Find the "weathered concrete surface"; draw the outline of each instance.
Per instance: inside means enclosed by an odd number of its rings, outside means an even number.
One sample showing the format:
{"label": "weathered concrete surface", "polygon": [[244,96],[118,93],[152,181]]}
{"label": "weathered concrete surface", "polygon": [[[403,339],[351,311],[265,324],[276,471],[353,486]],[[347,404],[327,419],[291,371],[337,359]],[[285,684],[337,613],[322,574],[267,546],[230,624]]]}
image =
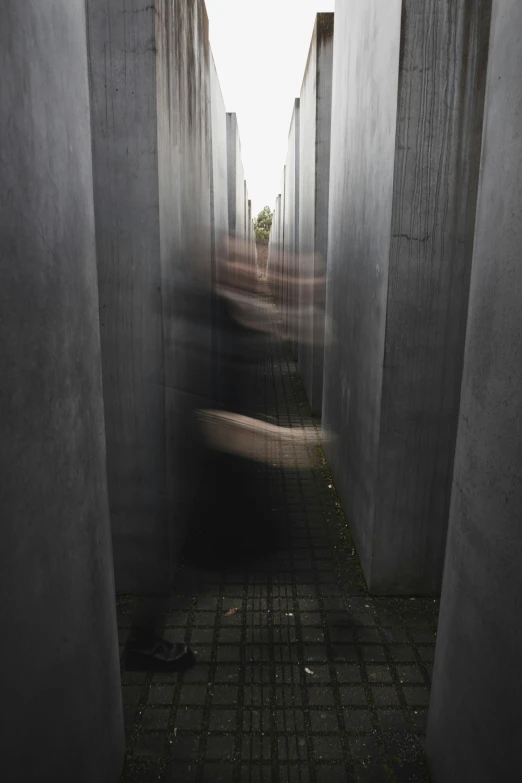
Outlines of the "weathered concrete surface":
{"label": "weathered concrete surface", "polygon": [[156,0],[156,77],[158,108],[158,149],[162,314],[164,345],[166,487],[168,499],[169,575],[178,564],[185,531],[199,486],[200,467],[198,461],[195,409],[208,407],[212,398],[211,223],[211,203],[210,184],[211,172],[210,53],[208,21],[204,0]]}
{"label": "weathered concrete surface", "polygon": [[279,260],[280,230],[281,228],[281,194],[279,194],[276,199],[270,235],[269,244],[267,266],[267,280],[275,298],[277,298],[278,289],[277,288],[277,279]]}
{"label": "weathered concrete surface", "polygon": [[209,385],[210,315],[210,182],[209,53],[207,21],[203,2],[161,0],[146,8],[136,0],[123,5],[87,0],[94,163],[94,185],[109,486],[117,589],[124,591],[158,591],[170,582],[193,488],[186,478],[191,468],[190,451],[180,452],[180,445],[189,442],[190,409],[198,396],[203,398]]}
{"label": "weathered concrete surface", "polygon": [[0,42],[2,57],[2,99],[0,103],[0,129],[2,164],[0,199],[0,326],[3,344],[0,359],[0,445],[2,544],[0,558],[0,598],[2,693],[1,778],[7,783],[35,780],[115,783],[120,773],[124,748],[112,558],[106,472],[94,223],[85,10],[83,0],[7,0],[3,3]]}
{"label": "weathered concrete surface", "polygon": [[327,289],[327,314],[334,344],[325,351],[323,426],[336,437],[327,447],[328,458],[352,526],[370,590],[374,593],[403,594],[436,594],[440,588],[445,543],[459,400],[483,111],[483,92],[489,32],[489,0],[450,4],[409,0],[403,3],[359,0],[338,6],[335,25]]}
{"label": "weathered concrete surface", "polygon": [[329,184],[334,14],[330,13],[317,14],[300,96],[299,230],[299,307],[298,318],[299,340],[299,370],[313,415],[321,416],[324,355],[324,312],[325,306]]}
{"label": "weathered concrete surface", "polygon": [[243,240],[246,246],[248,242],[248,200],[249,202],[248,194],[248,190],[246,180],[244,180],[244,211],[243,215],[244,219]]}
{"label": "weathered concrete surface", "polygon": [[[210,61],[211,136],[211,229],[212,286],[214,290],[223,282],[223,269],[229,258],[228,175],[227,150],[227,125],[225,105],[213,57],[211,54]],[[213,399],[221,398],[221,382],[222,376],[220,371],[222,348],[219,325],[221,315],[219,311],[219,299],[215,296],[214,303],[212,338],[213,342]]]}
{"label": "weathered concrete surface", "polygon": [[248,251],[247,252],[248,264],[254,271],[256,266],[254,232],[254,228],[252,210],[252,206],[247,187],[246,217],[246,239]]}
{"label": "weathered concrete surface", "polygon": [[522,616],[522,267],[519,260],[522,235],[522,7],[518,0],[494,0],[484,134],[460,415],[439,627],[427,736],[427,750],[435,783],[456,783],[465,779],[483,783],[520,778],[519,742],[522,735],[521,697]]}
{"label": "weathered concrete surface", "polygon": [[228,188],[229,234],[233,244],[230,253],[231,261],[240,260],[245,236],[245,216],[246,212],[245,195],[245,184],[243,166],[241,158],[241,146],[236,113],[227,113]]}
{"label": "weathered concrete surface", "polygon": [[211,150],[212,156],[211,179],[211,213],[212,235],[212,265],[215,284],[219,281],[222,262],[228,260],[229,250],[228,232],[229,228],[228,201],[227,139],[227,125],[225,105],[213,57],[211,54],[210,61],[211,130]]}
{"label": "weathered concrete surface", "polygon": [[299,159],[300,137],[300,99],[295,99],[288,139],[288,147],[285,176],[284,232],[282,265],[283,283],[282,299],[283,323],[288,337],[291,342],[293,354],[297,359],[298,315],[298,289],[296,282],[298,275],[299,212]]}
{"label": "weathered concrete surface", "polygon": [[285,216],[287,192],[286,187],[286,164],[283,168],[281,186],[281,199],[280,208],[281,212],[280,223],[278,258],[278,278],[277,282],[278,290],[278,301],[280,310],[282,314],[283,324],[285,318],[283,294],[284,294],[284,257],[285,237],[286,233],[285,228]]}
{"label": "weathered concrete surface", "polygon": [[282,319],[284,319],[283,294],[284,288],[284,270],[283,263],[285,235],[285,213],[286,191],[286,165],[283,169],[280,189],[281,193],[279,197],[279,214],[277,238],[275,274],[272,285],[274,296],[281,313]]}

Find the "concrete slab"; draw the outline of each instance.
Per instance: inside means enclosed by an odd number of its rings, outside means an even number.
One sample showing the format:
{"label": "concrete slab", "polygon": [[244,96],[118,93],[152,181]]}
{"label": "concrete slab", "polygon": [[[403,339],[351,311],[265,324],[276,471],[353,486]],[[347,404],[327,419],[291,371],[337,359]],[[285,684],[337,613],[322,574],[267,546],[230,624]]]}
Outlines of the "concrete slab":
{"label": "concrete slab", "polygon": [[190,408],[210,394],[210,148],[208,23],[203,2],[161,0],[146,8],[136,0],[123,5],[87,0],[94,163],[94,183],[108,471],[117,588],[122,591],[158,591],[170,583],[194,492],[193,480],[189,480],[192,456],[183,445],[192,441]]}
{"label": "concrete slab", "polygon": [[[211,135],[211,229],[212,285],[214,292],[223,279],[224,266],[228,263],[229,255],[228,174],[227,149],[227,125],[225,105],[214,61],[211,53],[210,62]],[[213,311],[213,328],[212,332],[213,348],[213,396],[215,400],[221,397],[221,375],[220,371],[222,347],[221,333],[218,327],[221,317],[219,299],[215,296]]]}
{"label": "concrete slab", "polygon": [[426,745],[434,783],[456,783],[465,779],[485,783],[497,780],[516,780],[519,776],[519,742],[522,734],[520,661],[522,657],[522,535],[522,267],[519,259],[522,233],[522,53],[519,45],[522,33],[522,5],[516,0],[494,0],[493,8],[484,133],[461,402],[445,568]]}
{"label": "concrete slab", "polygon": [[324,333],[328,223],[332,81],[334,14],[330,13],[317,14],[300,96],[299,230],[299,300],[298,304],[299,370],[313,415],[321,416],[324,355]]}
{"label": "concrete slab", "polygon": [[335,436],[326,451],[352,527],[370,591],[377,594],[438,594],[441,583],[459,402],[483,113],[483,100],[489,30],[489,0],[447,5],[436,2],[357,0],[349,4],[338,3],[335,26],[327,287],[327,314],[333,342],[325,351],[323,427]]}
{"label": "concrete slab", "polygon": [[211,178],[211,214],[212,236],[212,266],[215,284],[219,282],[221,262],[228,260],[229,250],[228,232],[229,228],[228,199],[227,139],[227,125],[225,105],[214,60],[211,53],[210,60],[211,132],[211,149],[212,155]]}
{"label": "concrete slab", "polygon": [[286,174],[286,165],[282,171],[280,213],[280,221],[278,251],[277,273],[276,286],[276,301],[279,307],[284,325],[286,320],[286,313],[284,300],[283,296],[284,292],[284,262],[285,230],[285,216],[287,191]]}
{"label": "concrete slab", "polygon": [[282,308],[284,316],[284,327],[292,346],[293,356],[297,358],[297,346],[298,288],[296,284],[298,276],[299,211],[299,169],[300,129],[300,99],[295,99],[288,139],[288,149],[285,173],[284,233],[282,268],[283,277]]}
{"label": "concrete slab", "polygon": [[248,199],[247,206],[247,232],[248,254],[248,261],[251,266],[254,266],[254,257],[253,234],[252,209],[251,199]]}
{"label": "concrete slab", "polygon": [[243,240],[247,245],[248,241],[248,190],[246,180],[244,180],[244,198],[243,202],[244,206],[243,219],[244,221]]}
{"label": "concrete slab", "polygon": [[245,184],[243,166],[241,158],[241,146],[236,113],[227,113],[228,195],[229,223],[229,233],[233,246],[230,257],[232,261],[236,259],[241,260],[245,235],[245,217],[246,213],[245,196]]}
{"label": "concrete slab", "polygon": [[276,199],[269,241],[269,251],[267,265],[267,279],[273,295],[277,297],[277,281],[279,258],[280,230],[281,220],[281,194],[279,194]]}
{"label": "concrete slab", "polygon": [[0,447],[2,543],[0,558],[0,600],[2,692],[2,779],[6,781],[52,780],[61,783],[117,780],[123,763],[124,744],[110,524],[107,492],[94,219],[85,8],[83,0],[56,0],[52,2],[5,0],[0,28],[3,85],[0,106],[0,133],[2,148],[2,187],[0,191],[0,328],[2,336],[0,359]]}

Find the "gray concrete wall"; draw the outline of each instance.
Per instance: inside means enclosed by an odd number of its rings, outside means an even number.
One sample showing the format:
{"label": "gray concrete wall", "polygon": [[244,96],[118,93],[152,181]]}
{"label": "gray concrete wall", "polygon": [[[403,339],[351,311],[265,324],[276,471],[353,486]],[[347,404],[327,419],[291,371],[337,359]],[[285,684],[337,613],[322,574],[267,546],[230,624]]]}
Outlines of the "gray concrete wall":
{"label": "gray concrete wall", "polygon": [[284,304],[283,300],[284,288],[284,266],[283,262],[284,258],[285,234],[286,185],[286,165],[283,169],[280,188],[281,192],[280,209],[280,223],[279,232],[278,255],[276,290],[277,291],[276,300],[283,319],[284,317]]}
{"label": "gray concrete wall", "polygon": [[325,282],[327,253],[332,81],[334,13],[317,14],[300,96],[299,234],[299,291],[298,314],[299,344],[299,369],[312,411],[317,416],[321,416],[324,355],[324,336]]}
{"label": "gray concrete wall", "polygon": [[241,158],[241,146],[236,113],[227,113],[228,186],[229,231],[233,246],[231,250],[231,259],[241,258],[245,236],[246,205],[245,200],[245,184],[243,166]]}
{"label": "gray concrete wall", "polygon": [[494,0],[483,145],[464,368],[450,518],[426,746],[434,783],[456,783],[466,779],[481,783],[519,779],[519,746],[522,730],[520,661],[522,657],[522,534],[522,269],[520,258],[522,231],[522,5],[516,0]]}
{"label": "gray concrete wall", "polygon": [[281,284],[280,276],[283,233],[283,216],[284,194],[284,177],[283,175],[282,188],[282,192],[277,196],[276,203],[274,232],[274,245],[271,266],[271,274],[270,281],[271,290],[277,304],[280,304]]}
{"label": "gray concrete wall", "polygon": [[[226,110],[213,57],[210,56],[211,138],[211,228],[212,282],[214,289],[223,281],[223,265],[229,261],[229,224],[228,201],[227,127]],[[213,342],[213,397],[217,400],[221,395],[221,377],[220,369],[222,350],[220,329],[214,327],[212,336]],[[218,327],[220,316],[218,299],[214,299],[213,322]]]}
{"label": "gray concrete wall", "polygon": [[219,282],[219,274],[220,262],[228,260],[229,248],[228,236],[229,226],[228,203],[227,139],[227,131],[226,110],[217,72],[213,57],[210,56],[211,138],[212,165],[211,170],[211,204],[213,268],[215,281]]}
{"label": "gray concrete wall", "polygon": [[246,180],[244,180],[244,202],[243,200],[244,208],[243,217],[244,221],[243,240],[245,244],[246,248],[248,244],[248,200],[249,202],[248,194],[248,190]]}
{"label": "gray concrete wall", "polygon": [[157,0],[155,17],[157,109],[162,312],[164,351],[166,484],[168,503],[167,531],[169,543],[169,570],[177,567],[185,530],[199,486],[198,452],[194,450],[197,431],[194,408],[208,408],[212,397],[211,227],[210,160],[211,155],[210,70],[210,51],[207,14],[203,0]]}
{"label": "gray concrete wall", "polygon": [[277,292],[277,274],[279,258],[279,244],[281,213],[281,195],[279,194],[276,199],[270,235],[267,268],[267,279],[273,294],[275,298]]}
{"label": "gray concrete wall", "polygon": [[209,345],[209,301],[204,301],[210,280],[210,226],[209,57],[206,13],[202,2],[162,0],[146,8],[136,0],[121,5],[87,0],[94,163],[94,186],[109,487],[117,589],[124,591],[157,591],[170,582],[192,488],[184,482],[191,454],[180,452],[180,445],[187,436],[189,392],[203,397],[209,382],[203,360]]}
{"label": "gray concrete wall", "polygon": [[272,254],[270,264],[270,282],[274,296],[277,289],[276,282],[276,277],[278,268],[279,258],[280,232],[281,216],[281,194],[277,195],[274,221],[272,230],[274,231],[274,244],[271,252]]}
{"label": "gray concrete wall", "polygon": [[93,141],[95,206],[109,490],[117,588],[123,591],[146,590],[153,570],[161,564],[157,588],[162,588],[168,567],[163,555],[168,549],[166,486],[165,424],[159,211],[155,45],[155,16],[153,8],[137,13],[140,3],[134,0],[126,7],[87,0]]}
{"label": "gray concrete wall", "polygon": [[357,1],[338,5],[334,41],[334,60],[327,299],[327,311],[335,344],[325,351],[323,416],[325,428],[337,437],[326,449],[353,530],[368,585],[373,594],[436,594],[440,589],[447,523],[460,388],[483,110],[483,98],[489,27],[489,0],[476,0],[448,5],[431,0],[382,3]]}
{"label": "gray concrete wall", "polygon": [[283,216],[284,222],[283,256],[282,261],[283,286],[282,297],[283,324],[287,335],[291,343],[294,356],[297,356],[297,337],[298,289],[296,285],[298,274],[299,211],[299,153],[300,119],[299,99],[295,99],[288,139],[288,150],[285,171],[285,199]]}
{"label": "gray concrete wall", "polygon": [[0,356],[0,447],[2,542],[0,557],[0,599],[2,695],[1,777],[6,783],[41,780],[115,783],[123,762],[124,745],[106,469],[97,288],[85,11],[83,0],[7,0],[3,3],[0,42],[2,57],[2,100],[0,104],[0,133],[2,152],[2,187],[0,191],[0,326],[3,347]]}
{"label": "gray concrete wall", "polygon": [[248,249],[248,261],[249,265],[253,270],[254,266],[254,255],[253,232],[253,227],[252,210],[251,201],[249,197],[248,188],[247,189],[247,193],[248,199],[246,205],[246,222],[247,230],[246,234]]}
{"label": "gray concrete wall", "polygon": [[391,0],[377,9],[377,0],[366,2],[357,1],[350,4],[337,3],[335,15],[332,100],[331,149],[326,314],[332,338],[325,347],[323,399],[323,429],[335,436],[325,442],[325,451],[357,542],[357,547],[368,581],[373,545],[373,524],[378,452],[387,278],[391,221],[400,37],[401,0]]}

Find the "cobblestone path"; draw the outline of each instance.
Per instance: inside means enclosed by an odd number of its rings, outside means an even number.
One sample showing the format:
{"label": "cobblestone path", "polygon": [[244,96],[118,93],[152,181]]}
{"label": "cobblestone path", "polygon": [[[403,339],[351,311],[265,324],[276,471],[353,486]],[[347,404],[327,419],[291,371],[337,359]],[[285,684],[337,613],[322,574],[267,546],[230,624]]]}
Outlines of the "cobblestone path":
{"label": "cobblestone path", "polygon": [[[273,336],[270,359],[256,378],[267,419],[297,432],[307,427],[307,456],[296,450],[294,464],[272,462],[266,468],[283,493],[285,516],[291,526],[291,546],[243,572],[232,571],[198,574],[182,569],[165,618],[165,636],[173,641],[184,638],[197,653],[197,666],[182,675],[122,673],[127,746],[127,757],[122,782],[169,781],[337,783],[344,781],[427,781],[422,745],[424,736],[439,602],[429,599],[381,599],[369,597],[345,519],[320,448],[318,420],[312,419],[288,343]],[[124,644],[136,602],[130,596],[118,598],[120,644]]]}

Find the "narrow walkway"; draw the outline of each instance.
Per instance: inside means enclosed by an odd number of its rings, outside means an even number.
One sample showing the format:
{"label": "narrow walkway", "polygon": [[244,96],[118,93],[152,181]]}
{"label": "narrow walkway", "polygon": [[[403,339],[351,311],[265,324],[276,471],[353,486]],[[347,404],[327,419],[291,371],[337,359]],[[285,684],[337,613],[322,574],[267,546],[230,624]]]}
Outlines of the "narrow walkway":
{"label": "narrow walkway", "polygon": [[[184,638],[197,652],[198,666],[183,675],[122,673],[127,739],[127,759],[122,781],[138,783],[185,781],[337,783],[344,781],[428,781],[422,752],[439,602],[429,599],[377,599],[368,597],[361,570],[319,443],[318,421],[312,419],[288,344],[273,337],[270,362],[257,381],[264,390],[265,416],[282,426],[299,429],[315,427],[316,437],[309,440],[306,457],[296,449],[294,464],[274,471],[274,481],[283,481],[285,513],[292,525],[292,547],[246,573],[206,573],[204,584],[198,575],[182,574],[165,619],[167,639]],[[118,600],[120,643],[124,643],[135,603],[128,597]]]}

